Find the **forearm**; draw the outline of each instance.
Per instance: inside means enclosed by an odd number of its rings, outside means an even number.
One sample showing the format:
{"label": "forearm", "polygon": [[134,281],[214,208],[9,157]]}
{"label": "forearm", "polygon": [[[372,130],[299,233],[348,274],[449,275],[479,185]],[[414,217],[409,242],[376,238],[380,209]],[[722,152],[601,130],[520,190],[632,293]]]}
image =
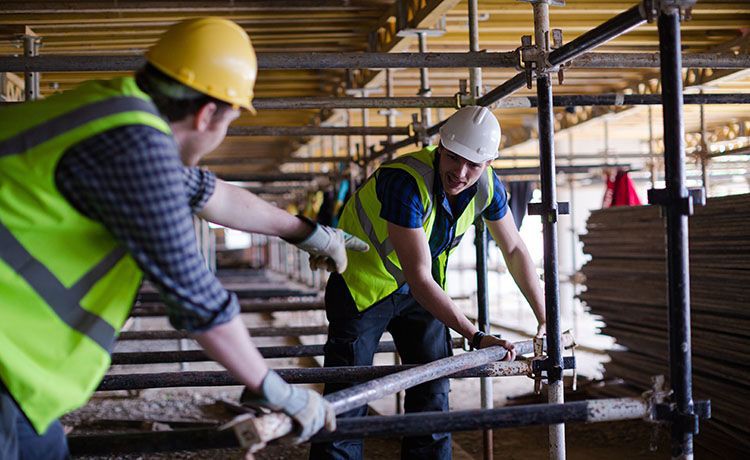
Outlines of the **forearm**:
{"label": "forearm", "polygon": [[478,329],[470,322],[448,295],[431,277],[419,277],[410,281],[407,276],[407,281],[409,285],[411,293],[415,300],[440,321],[450,328],[457,332],[467,339],[471,339]]}
{"label": "forearm", "polygon": [[239,187],[217,180],[216,189],[204,208],[197,215],[211,222],[231,228],[247,232],[278,236],[291,241],[299,241],[304,239],[312,230],[311,226],[304,221],[269,203],[252,193]]}
{"label": "forearm", "polygon": [[546,322],[545,308],[543,291],[533,263],[529,254],[524,246],[519,246],[509,253],[505,258],[509,271],[527,301],[531,307],[539,324]]}
{"label": "forearm", "polygon": [[222,365],[242,384],[257,393],[268,371],[268,368],[263,358],[253,343],[242,321],[238,315],[230,321],[215,327],[203,333],[192,335],[210,357]]}

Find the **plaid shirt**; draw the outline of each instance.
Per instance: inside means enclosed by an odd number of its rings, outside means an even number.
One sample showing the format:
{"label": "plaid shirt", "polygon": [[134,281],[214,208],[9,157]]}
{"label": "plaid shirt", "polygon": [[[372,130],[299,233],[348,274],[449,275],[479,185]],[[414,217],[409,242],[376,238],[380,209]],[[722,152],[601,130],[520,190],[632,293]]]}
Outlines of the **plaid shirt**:
{"label": "plaid shirt", "polygon": [[159,290],[167,306],[171,323],[175,328],[198,332],[228,321],[239,312],[237,296],[225,290],[207,267],[197,248],[192,215],[203,208],[215,190],[216,178],[212,173],[196,168],[185,167],[181,162],[178,148],[173,138],[151,127],[135,125],[109,130],[75,145],[64,154],[56,169],[56,182],[60,191],[72,205],[84,215],[103,224],[128,250],[148,278]]}

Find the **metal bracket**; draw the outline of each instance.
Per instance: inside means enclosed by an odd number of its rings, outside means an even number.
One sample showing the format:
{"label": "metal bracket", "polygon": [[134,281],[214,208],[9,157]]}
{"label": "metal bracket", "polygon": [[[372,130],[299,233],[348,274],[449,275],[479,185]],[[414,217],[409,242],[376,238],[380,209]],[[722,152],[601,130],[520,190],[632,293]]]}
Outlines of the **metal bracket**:
{"label": "metal bracket", "polygon": [[536,375],[541,376],[542,372],[546,373],[548,378],[552,378],[554,380],[559,380],[562,376],[563,370],[567,370],[576,369],[576,362],[575,357],[571,356],[572,357],[563,357],[563,366],[552,365],[549,358],[538,359],[532,360],[532,372]]}
{"label": "metal bracket", "polygon": [[710,400],[700,400],[694,402],[694,406],[692,412],[686,413],[678,410],[675,403],[663,403],[655,404],[653,408],[654,409],[653,418],[658,421],[664,422],[668,422],[675,426],[682,432],[695,434],[699,434],[699,423],[700,419],[711,419],[711,405]]}
{"label": "metal bracket", "polygon": [[535,215],[546,216],[549,222],[556,222],[558,215],[564,215],[569,214],[569,202],[558,202],[553,204],[550,208],[544,208],[542,203],[529,203],[527,209],[528,215]]}
{"label": "metal bracket", "polygon": [[648,203],[654,205],[659,205],[663,207],[677,207],[682,215],[690,216],[693,214],[694,206],[705,206],[705,194],[704,190],[701,186],[700,188],[693,188],[688,190],[688,196],[675,199],[670,197],[667,189],[648,189]]}
{"label": "metal bracket", "polygon": [[652,23],[660,14],[676,8],[679,10],[681,21],[690,20],[692,16],[692,9],[698,0],[643,0],[642,7],[644,9],[646,18],[649,23]]}
{"label": "metal bracket", "polygon": [[416,136],[419,142],[423,144],[424,146],[429,145],[429,137],[427,134],[427,126],[425,126],[424,121],[419,118],[419,114],[413,112],[412,117],[412,122],[409,126],[410,136]]}
{"label": "metal bracket", "polygon": [[541,2],[547,3],[551,6],[565,6],[565,0],[519,0],[517,1],[534,4],[535,3],[543,3]]}

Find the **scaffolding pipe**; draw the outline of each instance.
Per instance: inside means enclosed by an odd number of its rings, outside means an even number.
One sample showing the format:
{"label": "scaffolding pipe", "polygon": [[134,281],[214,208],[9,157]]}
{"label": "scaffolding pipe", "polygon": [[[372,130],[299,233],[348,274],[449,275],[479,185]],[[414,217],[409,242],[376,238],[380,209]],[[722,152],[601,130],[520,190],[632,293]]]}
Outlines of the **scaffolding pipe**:
{"label": "scaffolding pipe", "polygon": [[[24,71],[24,101],[32,101],[38,99],[40,90],[40,74],[35,71]],[[34,59],[38,58],[39,46],[39,37],[32,35],[23,35],[22,37],[24,49],[24,57]]]}
{"label": "scaffolding pipe", "polygon": [[228,128],[227,136],[325,136],[348,135],[409,135],[409,127],[373,127],[363,126],[355,127],[319,126],[237,126]]}
{"label": "scaffolding pipe", "polygon": [[[691,339],[690,324],[690,294],[688,228],[688,217],[691,212],[691,202],[685,183],[684,125],[682,99],[682,75],[680,26],[681,14],[679,6],[666,6],[659,12],[658,25],[661,61],[661,76],[663,96],[663,121],[665,152],[666,199],[663,203],[666,217],[668,280],[670,382],[673,392],[672,401],[675,405],[674,421],[696,418],[692,393]],[[671,439],[672,459],[693,459],[693,431],[697,426],[697,419],[693,428],[687,423],[671,423]]]}
{"label": "scaffolding pipe", "polygon": [[[259,327],[247,328],[249,334],[254,337],[277,337],[288,336],[295,337],[313,335],[323,335],[327,333],[328,326],[324,325],[319,326],[299,326],[277,327]],[[170,330],[145,330],[141,331],[122,331],[118,336],[117,341],[149,340],[172,340],[190,338],[190,334],[186,331]]]}
{"label": "scaffolding pipe", "polygon": [[[192,387],[203,386],[234,386],[242,384],[226,371],[194,371],[190,372],[171,372],[132,374],[133,373],[106,375],[96,391],[137,390],[156,388]],[[284,368],[275,370],[287,383],[296,384],[343,383],[360,383],[417,367],[417,365],[390,365],[388,366],[353,366],[322,368]],[[495,362],[447,375],[447,378],[499,377],[528,375],[531,369],[529,361],[515,361],[511,362]]]}
{"label": "scaffolding pipe", "polygon": [[[519,63],[517,51],[502,52],[477,52],[455,53],[444,52],[420,53],[364,53],[360,52],[324,53],[258,53],[258,69],[360,69],[413,68],[467,68],[474,67],[515,69]],[[0,57],[0,72],[96,72],[133,71],[145,65],[145,58],[139,55],[45,55],[32,58],[7,56]],[[582,56],[576,56],[570,66],[577,68],[657,68],[661,65],[658,53],[589,53]],[[718,53],[684,53],[683,58],[685,66],[694,68],[741,69],[750,67],[750,56],[746,54]],[[616,23],[630,19],[624,15],[635,13],[629,10],[609,22],[607,27],[617,27],[624,32],[628,23]],[[573,58],[562,56],[566,62]],[[566,49],[565,54],[569,53],[570,49]]]}
{"label": "scaffolding pipe", "polygon": [[[183,351],[156,351],[134,352],[116,352],[111,354],[111,365],[133,365],[167,363],[201,362],[213,360],[202,350],[187,350]],[[257,347],[263,358],[278,358],[324,356],[324,345],[320,345],[278,346]],[[379,343],[376,352],[393,352],[397,350],[394,342],[388,341]],[[459,348],[463,346],[463,338],[452,339],[452,348]]]}
{"label": "scaffolding pipe", "polygon": [[[489,410],[477,410],[415,413],[395,416],[375,416],[338,419],[336,431],[329,433],[322,431],[312,438],[311,442],[329,442],[334,440],[364,437],[397,437],[421,435],[437,431],[448,432],[484,430],[570,422],[590,423],[650,419],[652,415],[648,403],[640,398],[621,398],[588,400],[551,405],[540,404],[506,407]],[[170,431],[158,431],[96,435],[68,435],[68,442],[71,453],[75,456],[160,452],[241,447],[231,431],[218,431],[214,428],[195,428]]]}
{"label": "scaffolding pipe", "polygon": [[[307,297],[316,296],[320,293],[315,290],[307,290],[303,291],[298,289],[282,287],[276,288],[268,288],[239,287],[229,289],[236,294],[239,299],[257,299],[268,298],[291,297]],[[160,292],[147,291],[138,293],[137,300],[144,304],[155,302],[159,302],[163,299]]]}
{"label": "scaffolding pipe", "polygon": [[[502,360],[508,352],[505,348],[494,346],[471,352],[444,358],[338,391],[325,396],[337,414],[341,414],[402,390],[458,372]],[[251,451],[261,447],[272,440],[285,436],[293,431],[292,419],[281,413],[272,413],[259,417],[239,416],[232,423],[236,432],[241,433]],[[533,352],[533,340],[515,342],[515,349],[519,355]],[[247,439],[251,434],[254,439]]]}
{"label": "scaffolding pipe", "polygon": [[[426,67],[422,67],[419,69],[420,79],[420,88],[417,94],[422,97],[430,97],[432,93],[429,83],[429,72]],[[432,124],[431,109],[427,107],[424,107],[420,109],[422,126],[429,126]],[[423,32],[417,32],[419,52],[422,54],[427,54],[426,34]],[[430,144],[429,138],[428,136],[426,143]]]}
{"label": "scaffolding pipe", "polygon": [[[361,98],[322,96],[313,97],[254,98],[253,105],[256,109],[290,110],[309,109],[350,109],[373,108],[378,109],[401,108],[457,108],[457,101],[455,97],[373,97]],[[553,95],[553,103],[554,107],[661,105],[661,94],[627,94],[612,93],[595,95]],[[683,104],[750,104],[750,93],[723,93],[703,94],[685,94]],[[524,109],[537,107],[537,99],[534,95],[533,96],[507,97],[491,105],[492,109]],[[0,105],[19,103],[14,101],[1,101]],[[395,122],[391,128],[395,127]]]}
{"label": "scaffolding pipe", "polygon": [[[325,307],[323,303],[318,301],[310,302],[259,302],[240,299],[240,313],[270,313],[280,311],[300,311],[323,310]],[[130,317],[142,317],[167,316],[167,309],[163,304],[157,303],[146,303],[135,306],[131,311]]]}
{"label": "scaffolding pipe", "polygon": [[[537,69],[536,87],[537,85],[539,148],[542,197],[541,210],[544,246],[544,281],[547,353],[548,397],[549,404],[563,404],[564,394],[562,374],[563,364],[561,337],[558,268],[558,240],[557,231],[558,205],[557,201],[554,140],[554,118],[552,102],[552,88],[549,71]],[[549,7],[548,0],[538,0],[533,2],[535,41],[537,52],[547,55],[550,46]],[[554,460],[564,460],[566,456],[564,424],[550,424],[549,429],[549,459]],[[596,42],[593,38],[581,43],[595,46]]]}
{"label": "scaffolding pipe", "polygon": [[[475,222],[475,246],[477,289],[477,314],[479,330],[487,334],[491,334],[489,311],[487,258],[487,232],[483,217],[479,216]],[[479,52],[478,0],[468,0],[469,48],[470,52]],[[472,66],[469,70],[469,97],[472,105],[482,95],[482,68]],[[487,378],[480,378],[480,404],[482,409],[493,409],[493,400],[492,381]],[[490,460],[494,457],[493,452],[492,430],[484,430],[482,434],[483,438],[483,460]]]}

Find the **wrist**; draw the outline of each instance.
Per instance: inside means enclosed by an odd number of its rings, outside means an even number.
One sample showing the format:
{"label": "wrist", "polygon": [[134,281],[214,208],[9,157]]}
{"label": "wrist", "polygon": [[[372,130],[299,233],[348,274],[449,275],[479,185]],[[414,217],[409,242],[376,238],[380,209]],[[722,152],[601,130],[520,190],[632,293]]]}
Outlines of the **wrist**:
{"label": "wrist", "polygon": [[472,337],[470,342],[472,347],[475,349],[479,349],[483,338],[486,334],[479,330],[478,331],[474,333]]}
{"label": "wrist", "polygon": [[308,240],[315,232],[318,226],[317,224],[308,218],[300,214],[295,216],[295,223],[294,227],[290,233],[281,237],[287,242],[291,244],[299,244]]}

